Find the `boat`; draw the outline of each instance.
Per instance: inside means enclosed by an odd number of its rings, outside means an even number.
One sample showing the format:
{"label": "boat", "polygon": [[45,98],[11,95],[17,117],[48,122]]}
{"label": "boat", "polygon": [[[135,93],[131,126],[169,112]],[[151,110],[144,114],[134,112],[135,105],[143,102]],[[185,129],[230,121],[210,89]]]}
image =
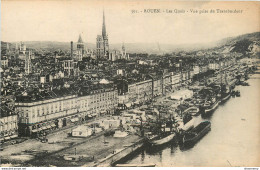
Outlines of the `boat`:
{"label": "boat", "polygon": [[200,114],[199,109],[198,107],[190,107],[183,112],[185,113],[189,113],[193,116],[198,116]]}
{"label": "boat", "polygon": [[150,145],[152,146],[156,146],[168,143],[169,142],[175,137],[175,133],[170,133],[167,135],[154,135],[150,137],[146,138],[149,140],[147,140]]}
{"label": "boat", "polygon": [[127,132],[119,130],[116,130],[113,136],[113,137],[120,138],[126,137],[128,134]]}
{"label": "boat", "polygon": [[248,83],[244,81],[240,83],[242,84],[240,85],[245,86],[249,86],[249,83]]}
{"label": "boat", "polygon": [[205,121],[203,122],[202,122],[197,126],[184,134],[183,139],[183,145],[186,146],[192,146],[200,139],[205,135],[211,130],[211,123],[209,121]]}
{"label": "boat", "polygon": [[236,97],[240,97],[240,91],[236,90],[238,91],[235,91],[235,93]]}
{"label": "boat", "polygon": [[159,115],[158,121],[155,126],[155,133],[149,132],[146,138],[148,145],[153,146],[157,146],[168,143],[169,142],[173,140],[176,134],[175,133],[173,130],[173,122],[172,117],[167,121],[162,121],[160,118],[160,112]]}
{"label": "boat", "polygon": [[222,84],[221,89],[220,95],[221,97],[221,103],[225,102],[231,95],[231,93],[230,89],[225,86],[227,85]]}
{"label": "boat", "polygon": [[229,84],[227,80],[227,75],[225,71],[224,76],[224,83],[222,80],[222,70],[221,73],[221,77],[220,92],[220,97],[221,103],[224,103],[231,95],[231,87],[227,84]]}
{"label": "boat", "polygon": [[204,116],[210,113],[215,110],[218,106],[219,104],[219,100],[215,98],[213,98],[209,101],[206,101],[202,106],[203,109],[202,116]]}
{"label": "boat", "polygon": [[219,103],[219,101],[217,100],[214,102],[212,102],[208,105],[206,105],[205,112],[210,112],[216,109]]}
{"label": "boat", "polygon": [[230,94],[232,97],[236,97],[236,93],[233,89]]}
{"label": "boat", "polygon": [[225,93],[222,95],[221,102],[225,102],[230,96],[230,93]]}

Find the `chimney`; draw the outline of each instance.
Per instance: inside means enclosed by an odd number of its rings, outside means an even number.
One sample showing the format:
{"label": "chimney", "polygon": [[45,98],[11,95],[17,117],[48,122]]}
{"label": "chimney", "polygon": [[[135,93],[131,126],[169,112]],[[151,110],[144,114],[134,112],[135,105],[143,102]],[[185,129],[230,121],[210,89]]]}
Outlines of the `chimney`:
{"label": "chimney", "polygon": [[71,58],[73,58],[73,41],[71,41]]}

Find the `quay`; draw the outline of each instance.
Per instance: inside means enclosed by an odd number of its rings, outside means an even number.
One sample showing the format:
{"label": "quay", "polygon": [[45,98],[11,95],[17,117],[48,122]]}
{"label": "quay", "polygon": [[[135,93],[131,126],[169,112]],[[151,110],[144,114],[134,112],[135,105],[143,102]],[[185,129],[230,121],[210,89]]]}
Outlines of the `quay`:
{"label": "quay", "polygon": [[[125,145],[124,148],[117,150],[116,151],[116,152],[109,155],[105,158],[100,160],[99,162],[94,164],[93,166],[96,167],[106,167],[115,166],[117,163],[118,162],[122,161],[126,159],[130,156],[138,152],[144,145],[144,140],[142,137],[141,139],[129,145]],[[86,166],[85,164],[84,166]]]}
{"label": "quay", "polygon": [[[65,140],[70,141],[75,141],[81,140],[81,141],[69,146],[54,152],[49,153],[40,155],[29,161],[27,163],[32,166],[50,166],[48,165],[55,166],[68,166],[72,167],[77,166],[91,167],[96,166],[111,166],[118,161],[137,151],[143,146],[143,138],[141,138],[137,135],[133,134],[129,134],[129,135],[123,138],[115,138],[111,136],[105,137],[103,132],[92,137],[80,139],[76,138],[69,138]],[[76,159],[68,160],[64,159],[64,156],[68,156],[75,157]],[[77,159],[77,155],[84,157],[81,159]],[[65,141],[62,143],[61,141],[60,145],[63,145],[67,142]]]}

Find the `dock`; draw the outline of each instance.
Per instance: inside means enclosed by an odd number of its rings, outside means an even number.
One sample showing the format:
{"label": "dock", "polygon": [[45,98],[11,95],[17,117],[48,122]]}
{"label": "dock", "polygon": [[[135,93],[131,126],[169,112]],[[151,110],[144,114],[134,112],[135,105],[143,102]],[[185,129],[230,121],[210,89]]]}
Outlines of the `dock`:
{"label": "dock", "polygon": [[[142,138],[137,141],[127,146],[123,146],[124,148],[116,150],[114,151],[116,152],[112,153],[106,157],[100,160],[92,166],[97,167],[109,167],[114,166],[119,162],[122,160],[126,159],[130,156],[137,152],[143,147],[144,143],[144,139]],[[82,165],[85,166],[87,165]]]}

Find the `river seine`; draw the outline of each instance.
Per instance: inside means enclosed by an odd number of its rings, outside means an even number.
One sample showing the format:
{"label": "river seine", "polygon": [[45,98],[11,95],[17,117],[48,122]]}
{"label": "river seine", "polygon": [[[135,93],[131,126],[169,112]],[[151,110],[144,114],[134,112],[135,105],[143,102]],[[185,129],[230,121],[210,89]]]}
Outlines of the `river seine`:
{"label": "river seine", "polygon": [[135,155],[127,161],[121,163],[136,164],[147,164],[151,163],[161,167],[164,166],[188,167],[197,166],[222,166],[226,167],[233,166],[240,166],[244,167],[253,166],[260,166],[259,159],[260,161],[260,103],[260,74],[256,74],[251,76],[247,82],[251,85],[249,86],[237,86],[236,89],[240,91],[242,97],[232,97],[223,104],[219,105],[210,118],[207,119],[211,121],[211,131],[205,136],[195,145],[191,148],[187,150],[181,150],[179,146],[173,143],[161,148],[156,148],[151,151],[144,149],[136,155]]}

